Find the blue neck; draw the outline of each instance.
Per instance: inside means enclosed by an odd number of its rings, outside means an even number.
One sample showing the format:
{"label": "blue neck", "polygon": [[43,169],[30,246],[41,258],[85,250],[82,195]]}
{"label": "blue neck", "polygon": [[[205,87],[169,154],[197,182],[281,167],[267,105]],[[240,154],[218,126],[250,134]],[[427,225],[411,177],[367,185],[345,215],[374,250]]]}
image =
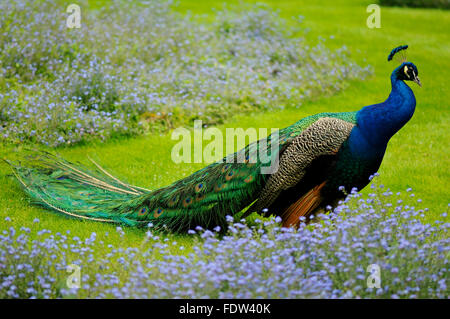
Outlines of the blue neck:
{"label": "blue neck", "polygon": [[361,134],[371,145],[376,147],[385,148],[390,138],[410,120],[414,112],[416,103],[415,96],[409,86],[397,78],[397,69],[391,75],[392,90],[386,101],[380,104],[370,105],[363,108],[357,113],[357,125]]}

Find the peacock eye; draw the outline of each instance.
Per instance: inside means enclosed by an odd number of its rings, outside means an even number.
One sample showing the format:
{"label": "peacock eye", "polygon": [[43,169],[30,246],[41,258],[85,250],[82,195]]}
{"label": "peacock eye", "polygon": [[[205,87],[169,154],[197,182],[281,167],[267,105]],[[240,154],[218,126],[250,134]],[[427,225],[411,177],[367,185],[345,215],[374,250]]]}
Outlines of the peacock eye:
{"label": "peacock eye", "polygon": [[411,79],[410,80],[414,78],[413,74],[414,72],[414,71],[411,67],[405,66],[403,70],[404,70],[405,75],[407,79]]}

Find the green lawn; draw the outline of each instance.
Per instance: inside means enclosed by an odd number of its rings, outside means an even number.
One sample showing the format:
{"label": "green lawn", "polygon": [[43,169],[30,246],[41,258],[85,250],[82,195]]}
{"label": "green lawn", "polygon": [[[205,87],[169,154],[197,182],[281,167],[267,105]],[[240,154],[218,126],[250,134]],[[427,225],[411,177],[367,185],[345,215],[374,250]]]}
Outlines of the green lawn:
{"label": "green lawn", "polygon": [[[355,81],[343,92],[306,103],[299,108],[264,113],[240,115],[233,118],[221,127],[257,127],[280,128],[287,126],[308,115],[325,111],[343,111],[356,110],[366,105],[383,101],[390,92],[389,74],[396,67],[395,62],[387,63],[387,55],[392,48],[402,44],[409,44],[408,58],[418,66],[423,88],[412,85],[417,101],[417,109],[413,118],[391,141],[381,168],[379,182],[395,191],[403,191],[409,187],[413,188],[417,198],[422,198],[422,206],[430,208],[427,218],[433,220],[447,209],[449,172],[450,163],[448,126],[450,122],[449,104],[450,94],[447,88],[448,71],[450,67],[450,34],[444,30],[450,30],[450,12],[420,9],[381,8],[381,29],[370,29],[366,27],[366,7],[372,1],[335,1],[331,0],[311,1],[265,1],[285,17],[304,15],[304,24],[310,31],[309,39],[325,38],[328,46],[333,47],[347,46],[352,53],[352,59],[361,64],[372,64],[375,74],[364,81]],[[153,189],[170,183],[200,168],[202,164],[174,164],[170,158],[171,146],[176,143],[170,139],[170,134],[113,140],[107,143],[100,143],[57,149],[63,156],[70,160],[86,161],[86,155],[94,155],[105,167],[130,183]],[[40,227],[56,231],[71,229],[73,235],[86,236],[95,231],[101,240],[104,232],[114,233],[114,226],[68,219],[64,217],[30,205],[28,199],[9,175],[9,168],[3,162],[0,166],[0,220],[9,215],[15,225],[30,226],[35,217],[41,220]],[[221,1],[205,1],[191,0],[181,2],[179,10],[190,11],[194,14],[210,14],[200,19],[213,19],[211,7],[221,7]],[[142,231],[127,228],[127,245],[138,244],[142,237]],[[0,157],[4,158],[17,150],[15,146],[2,146]],[[121,239],[115,234],[110,234],[108,241]],[[181,236],[178,241],[190,241]]]}

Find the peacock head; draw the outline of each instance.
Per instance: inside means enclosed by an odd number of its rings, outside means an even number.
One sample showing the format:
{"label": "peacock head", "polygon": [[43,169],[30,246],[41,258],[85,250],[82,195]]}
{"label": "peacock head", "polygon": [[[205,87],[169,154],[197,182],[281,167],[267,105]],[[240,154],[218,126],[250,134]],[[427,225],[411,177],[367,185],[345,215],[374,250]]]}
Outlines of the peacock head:
{"label": "peacock head", "polygon": [[416,66],[411,62],[404,62],[395,70],[397,79],[405,81],[412,81],[416,83],[420,86],[422,85],[418,76],[418,70]]}
{"label": "peacock head", "polygon": [[408,47],[407,45],[403,45],[396,48],[392,50],[388,57],[388,61],[392,60],[394,56],[399,57],[399,61],[402,64],[394,70],[392,75],[395,76],[396,79],[404,81],[412,81],[416,83],[421,87],[421,83],[418,76],[418,70],[416,66],[411,62],[407,62],[406,59],[405,51]]}

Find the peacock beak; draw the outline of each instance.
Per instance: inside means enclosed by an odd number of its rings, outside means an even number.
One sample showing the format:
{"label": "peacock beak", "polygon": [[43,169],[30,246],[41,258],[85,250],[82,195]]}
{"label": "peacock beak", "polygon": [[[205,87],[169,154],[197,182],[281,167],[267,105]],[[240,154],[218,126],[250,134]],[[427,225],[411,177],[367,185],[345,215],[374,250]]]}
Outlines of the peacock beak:
{"label": "peacock beak", "polygon": [[418,84],[420,88],[421,87],[422,87],[419,77],[416,76],[413,81],[414,82]]}

